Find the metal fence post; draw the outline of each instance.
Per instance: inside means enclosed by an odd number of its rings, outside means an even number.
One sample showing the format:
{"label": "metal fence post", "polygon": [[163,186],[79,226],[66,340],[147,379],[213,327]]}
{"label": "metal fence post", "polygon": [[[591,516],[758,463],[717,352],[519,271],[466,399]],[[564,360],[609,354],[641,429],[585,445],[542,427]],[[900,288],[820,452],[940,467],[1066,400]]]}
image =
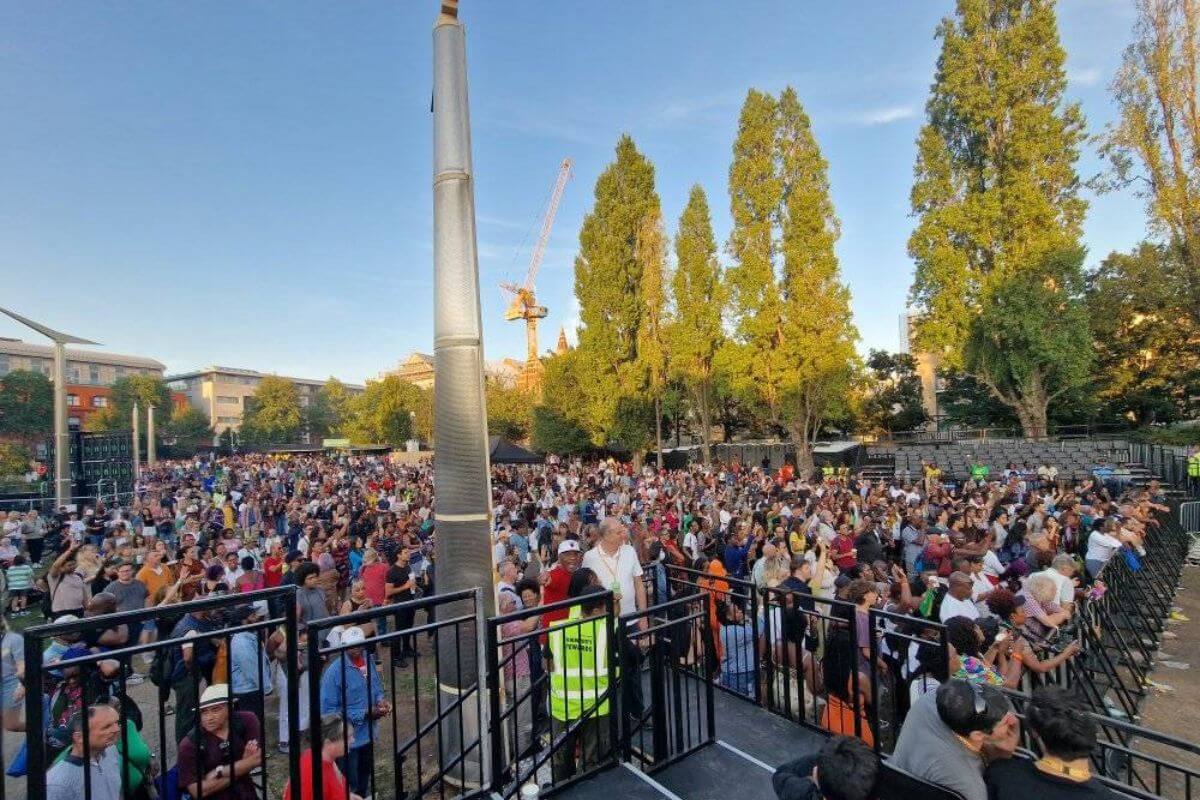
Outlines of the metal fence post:
{"label": "metal fence post", "polygon": [[[288,715],[288,731],[289,751],[287,755],[289,763],[289,778],[292,786],[299,787],[302,781],[300,770],[300,753],[302,746],[300,731],[299,708],[300,675],[299,642],[299,619],[294,587],[291,592],[284,596],[285,611],[286,659],[284,668],[288,671],[288,687],[287,696],[280,699],[286,704]],[[293,796],[299,793],[294,791]]]}
{"label": "metal fence post", "polygon": [[[504,684],[499,675],[499,626],[484,617],[481,591],[478,586],[475,590],[475,604],[476,624],[483,626],[484,635],[476,637],[482,651],[477,662],[482,665],[478,683],[480,696],[486,698],[486,717],[481,712],[480,737],[480,746],[483,750],[481,764],[492,774],[482,776],[481,786],[488,786],[494,793],[501,790],[500,782],[504,771],[503,765],[504,755],[500,702],[500,692]],[[513,715],[519,714],[514,702]],[[494,685],[489,681],[485,681],[485,677],[494,679]],[[519,744],[514,740],[514,748]]]}
{"label": "metal fence post", "polygon": [[46,796],[46,775],[47,767],[45,753],[45,722],[43,712],[43,675],[41,638],[27,631],[23,634],[26,696],[25,709],[26,716],[27,772],[27,797],[41,798]]}

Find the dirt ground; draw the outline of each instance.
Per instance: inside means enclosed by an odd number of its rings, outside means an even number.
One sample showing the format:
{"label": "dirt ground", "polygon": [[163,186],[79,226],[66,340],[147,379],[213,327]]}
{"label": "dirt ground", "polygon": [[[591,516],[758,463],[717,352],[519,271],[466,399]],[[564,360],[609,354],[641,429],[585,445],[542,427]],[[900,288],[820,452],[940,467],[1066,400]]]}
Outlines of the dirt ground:
{"label": "dirt ground", "polygon": [[[1198,730],[1200,726],[1200,567],[1185,567],[1176,601],[1190,621],[1169,624],[1168,628],[1178,638],[1162,642],[1161,650],[1170,658],[1161,657],[1151,676],[1152,681],[1171,686],[1172,690],[1164,693],[1154,692],[1142,705],[1139,725],[1176,737],[1194,745],[1200,737]],[[1200,772],[1200,755],[1142,740],[1134,745],[1135,749]],[[1171,798],[1184,798],[1184,780],[1180,773],[1163,769],[1161,795]],[[1200,790],[1200,785],[1192,781],[1192,794]],[[1147,774],[1153,781],[1153,770],[1147,770]],[[1183,664],[1189,665],[1186,669],[1178,668]]]}

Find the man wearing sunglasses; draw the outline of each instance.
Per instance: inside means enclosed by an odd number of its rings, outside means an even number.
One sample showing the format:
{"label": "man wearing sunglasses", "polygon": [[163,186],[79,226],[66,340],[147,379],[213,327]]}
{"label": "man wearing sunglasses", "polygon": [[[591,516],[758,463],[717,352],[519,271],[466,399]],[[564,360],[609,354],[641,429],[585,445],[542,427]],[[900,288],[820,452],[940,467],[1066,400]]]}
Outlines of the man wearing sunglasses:
{"label": "man wearing sunglasses", "polygon": [[957,792],[967,800],[988,800],[988,792],[982,775],[987,763],[1011,756],[1018,745],[1019,723],[1007,698],[996,688],[955,679],[945,682],[937,690],[922,697],[915,703],[906,718],[890,763],[922,779]]}

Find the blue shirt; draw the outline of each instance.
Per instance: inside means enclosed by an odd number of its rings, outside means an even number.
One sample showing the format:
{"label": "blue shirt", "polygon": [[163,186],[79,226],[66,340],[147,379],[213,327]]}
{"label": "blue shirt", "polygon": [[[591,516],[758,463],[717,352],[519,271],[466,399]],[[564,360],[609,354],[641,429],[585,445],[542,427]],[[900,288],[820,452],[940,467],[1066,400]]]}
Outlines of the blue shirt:
{"label": "blue shirt", "polygon": [[730,576],[737,578],[744,578],[746,574],[746,564],[747,556],[752,544],[751,542],[747,542],[747,544],[741,547],[731,544],[726,546],[724,556],[724,564]]}
{"label": "blue shirt", "polygon": [[725,625],[721,627],[720,637],[723,650],[722,659],[720,667],[723,674],[750,673],[755,672],[757,663],[751,627],[747,623],[739,625]]}
{"label": "blue shirt", "polygon": [[[339,714],[351,726],[353,733],[351,748],[369,746],[374,726],[368,715],[371,709],[383,699],[382,682],[373,658],[364,655],[364,669],[370,673],[369,690],[367,673],[356,668],[343,652],[327,666],[320,679],[320,710],[322,715],[333,713]],[[342,705],[343,691],[345,695],[345,706]]]}
{"label": "blue shirt", "polygon": [[[231,689],[234,694],[248,694],[260,691],[271,692],[273,688],[270,667],[267,660],[265,646],[260,647],[257,635],[249,631],[243,631],[233,635],[231,639],[230,670],[231,676]],[[259,686],[259,669],[261,663],[263,682]]]}

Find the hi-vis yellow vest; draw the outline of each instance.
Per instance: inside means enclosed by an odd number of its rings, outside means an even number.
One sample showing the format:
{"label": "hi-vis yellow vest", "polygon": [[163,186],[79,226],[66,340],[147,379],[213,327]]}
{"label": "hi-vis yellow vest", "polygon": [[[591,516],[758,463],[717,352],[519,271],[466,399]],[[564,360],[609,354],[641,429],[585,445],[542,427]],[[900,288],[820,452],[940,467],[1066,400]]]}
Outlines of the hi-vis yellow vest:
{"label": "hi-vis yellow vest", "polygon": [[831,464],[826,464],[821,467],[823,476],[825,479],[829,479],[833,478],[835,473],[835,467]]}
{"label": "hi-vis yellow vest", "polygon": [[[553,660],[553,669],[550,675],[550,709],[552,717],[561,721],[577,720],[584,716],[608,715],[609,707],[606,692],[609,684],[606,618],[602,616],[583,621],[581,606],[573,606],[566,621],[579,621],[549,633],[548,642]],[[605,695],[603,701],[599,702],[601,695]]]}
{"label": "hi-vis yellow vest", "polygon": [[1200,478],[1200,453],[1196,453],[1191,456],[1188,461],[1188,476],[1194,478]]}

